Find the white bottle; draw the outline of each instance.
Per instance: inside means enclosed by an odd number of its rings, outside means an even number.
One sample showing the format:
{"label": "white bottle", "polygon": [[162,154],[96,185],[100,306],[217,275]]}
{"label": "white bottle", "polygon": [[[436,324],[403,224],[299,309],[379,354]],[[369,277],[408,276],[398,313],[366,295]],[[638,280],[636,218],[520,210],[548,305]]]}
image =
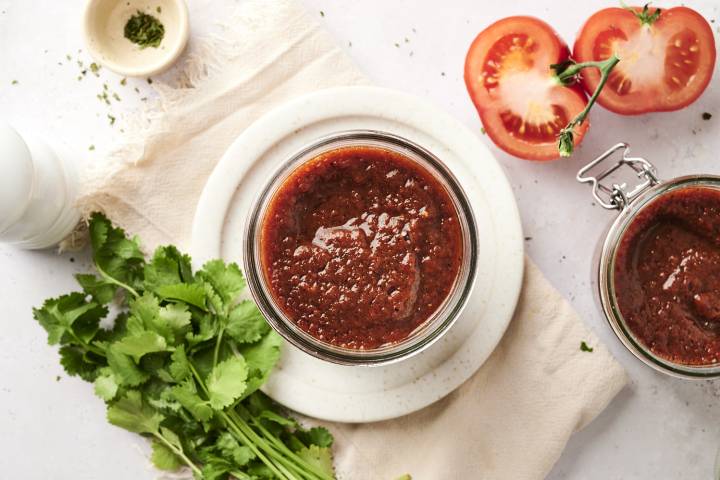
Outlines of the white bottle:
{"label": "white bottle", "polygon": [[12,244],[21,248],[35,249],[46,248],[58,243],[71,233],[80,219],[80,215],[74,206],[78,190],[77,170],[70,156],[57,153],[41,140],[28,135],[21,137],[16,130],[0,121],[0,242]]}

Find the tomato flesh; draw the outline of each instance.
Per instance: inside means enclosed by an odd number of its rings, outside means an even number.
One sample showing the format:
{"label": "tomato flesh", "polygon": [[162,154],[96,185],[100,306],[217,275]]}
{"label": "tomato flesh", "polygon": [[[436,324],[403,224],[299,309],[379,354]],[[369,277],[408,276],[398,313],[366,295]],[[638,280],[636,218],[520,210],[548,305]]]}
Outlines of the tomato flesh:
{"label": "tomato flesh", "polygon": [[[509,17],[492,25],[479,34],[469,49],[465,66],[465,79],[468,90],[487,133],[496,145],[507,152],[521,158],[536,160],[548,160],[558,158],[557,139],[559,132],[586,106],[586,98],[580,89],[558,85],[550,65],[568,60],[569,49],[546,23],[531,17]],[[587,128],[587,121],[576,130],[575,143],[579,144]]]}
{"label": "tomato flesh", "polygon": [[[629,10],[617,8],[604,9],[591,16],[583,27],[574,47],[574,60],[581,62],[606,59],[615,54],[620,58],[597,101],[607,109],[622,114],[639,114],[647,112],[677,110],[696,100],[705,89],[712,76],[716,54],[712,31],[708,23],[696,12],[684,6],[662,11],[658,19],[650,25],[645,25]],[[588,69],[583,72],[582,83],[588,93],[594,91],[601,78],[596,70]]]}

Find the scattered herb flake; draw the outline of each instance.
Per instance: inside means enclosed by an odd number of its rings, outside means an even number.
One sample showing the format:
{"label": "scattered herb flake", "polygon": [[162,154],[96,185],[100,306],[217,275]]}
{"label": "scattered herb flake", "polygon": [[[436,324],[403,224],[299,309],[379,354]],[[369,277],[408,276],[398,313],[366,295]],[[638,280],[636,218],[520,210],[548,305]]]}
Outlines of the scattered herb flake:
{"label": "scattered herb flake", "polygon": [[12,80],[11,83],[11,85],[18,85],[19,83],[19,81],[17,80]]}
{"label": "scattered herb flake", "polygon": [[319,12],[321,17],[325,17],[325,15],[324,11],[320,10],[322,11]]}
{"label": "scattered herb flake", "polygon": [[112,96],[116,101],[120,102],[121,100],[121,99],[117,93],[113,92]]}
{"label": "scattered herb flake", "polygon": [[[93,151],[95,150],[95,146],[94,145],[90,145],[88,148],[89,151]],[[71,261],[73,261],[72,258]]]}
{"label": "scattered herb flake", "polygon": [[152,78],[148,77],[147,79],[147,83],[150,84],[154,83],[153,82]]}
{"label": "scattered herb flake", "polygon": [[90,64],[90,71],[97,76],[99,76],[99,72],[101,68],[97,63],[94,62]]}
{"label": "scattered herb flake", "polygon": [[110,114],[107,114],[108,119],[111,126],[115,124],[116,118],[116,117]]}
{"label": "scattered herb flake", "polygon": [[128,79],[125,78],[121,79],[120,84],[120,85],[125,86],[127,84],[127,80]]}
{"label": "scattered herb flake", "polygon": [[395,47],[398,48],[400,47],[400,44],[396,42],[395,44],[394,42]]}
{"label": "scattered herb flake", "polygon": [[708,112],[703,112],[702,115],[702,119],[708,121],[706,120],[710,120],[712,118],[712,114]]}
{"label": "scattered herb flake", "polygon": [[487,133],[485,128],[484,127],[480,127],[482,128],[480,129],[482,134],[485,135]]}
{"label": "scattered herb flake", "polygon": [[582,341],[580,345],[580,350],[584,352],[593,352],[595,348],[589,347],[585,341]]}
{"label": "scattered herb flake", "polygon": [[156,10],[158,14],[162,13],[162,8],[161,6],[157,6]]}
{"label": "scattered herb flake", "polygon": [[140,93],[140,91],[138,87],[134,87],[134,91],[137,93]]}

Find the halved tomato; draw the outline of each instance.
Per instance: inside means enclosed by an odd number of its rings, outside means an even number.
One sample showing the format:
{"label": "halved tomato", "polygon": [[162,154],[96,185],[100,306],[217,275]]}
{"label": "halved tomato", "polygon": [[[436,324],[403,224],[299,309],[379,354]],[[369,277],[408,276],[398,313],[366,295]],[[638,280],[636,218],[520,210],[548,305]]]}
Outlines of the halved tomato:
{"label": "halved tomato", "polygon": [[[599,103],[613,112],[629,115],[657,111],[668,111],[680,109],[696,100],[706,88],[712,76],[716,55],[715,44],[711,27],[701,15],[686,6],[662,10],[655,19],[647,11],[633,6],[632,10],[621,8],[609,8],[601,10],[590,17],[582,28],[574,46],[574,57],[577,62],[604,60],[615,54],[620,58],[598,98]],[[582,82],[587,92],[595,91],[601,75],[595,69],[586,69],[582,75]]]}
{"label": "halved tomato", "polygon": [[[476,37],[468,52],[465,63],[465,83],[487,133],[496,145],[505,151],[521,158],[535,160],[551,160],[559,157],[557,145],[559,132],[583,110],[587,102],[585,94],[577,85],[565,86],[560,83],[551,65],[564,63],[569,57],[569,49],[549,25],[534,17],[516,16],[503,19],[489,26]],[[574,131],[574,145],[579,144],[588,127],[586,120]]]}

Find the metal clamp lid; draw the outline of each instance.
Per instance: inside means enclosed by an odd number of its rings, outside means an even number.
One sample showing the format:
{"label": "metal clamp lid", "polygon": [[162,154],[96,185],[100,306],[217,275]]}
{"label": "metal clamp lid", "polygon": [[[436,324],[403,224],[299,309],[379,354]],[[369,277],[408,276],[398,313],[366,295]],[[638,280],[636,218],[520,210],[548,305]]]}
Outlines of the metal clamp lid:
{"label": "metal clamp lid", "polygon": [[[622,210],[634,199],[647,189],[659,183],[655,167],[645,159],[637,157],[629,157],[629,145],[625,143],[618,143],[581,169],[576,176],[577,181],[591,184],[593,189],[593,196],[603,208],[611,210]],[[629,190],[626,183],[614,184],[608,186],[600,182],[623,166],[630,167],[643,181]],[[611,157],[621,149],[623,157],[614,164],[594,176],[588,173],[599,164]]]}

